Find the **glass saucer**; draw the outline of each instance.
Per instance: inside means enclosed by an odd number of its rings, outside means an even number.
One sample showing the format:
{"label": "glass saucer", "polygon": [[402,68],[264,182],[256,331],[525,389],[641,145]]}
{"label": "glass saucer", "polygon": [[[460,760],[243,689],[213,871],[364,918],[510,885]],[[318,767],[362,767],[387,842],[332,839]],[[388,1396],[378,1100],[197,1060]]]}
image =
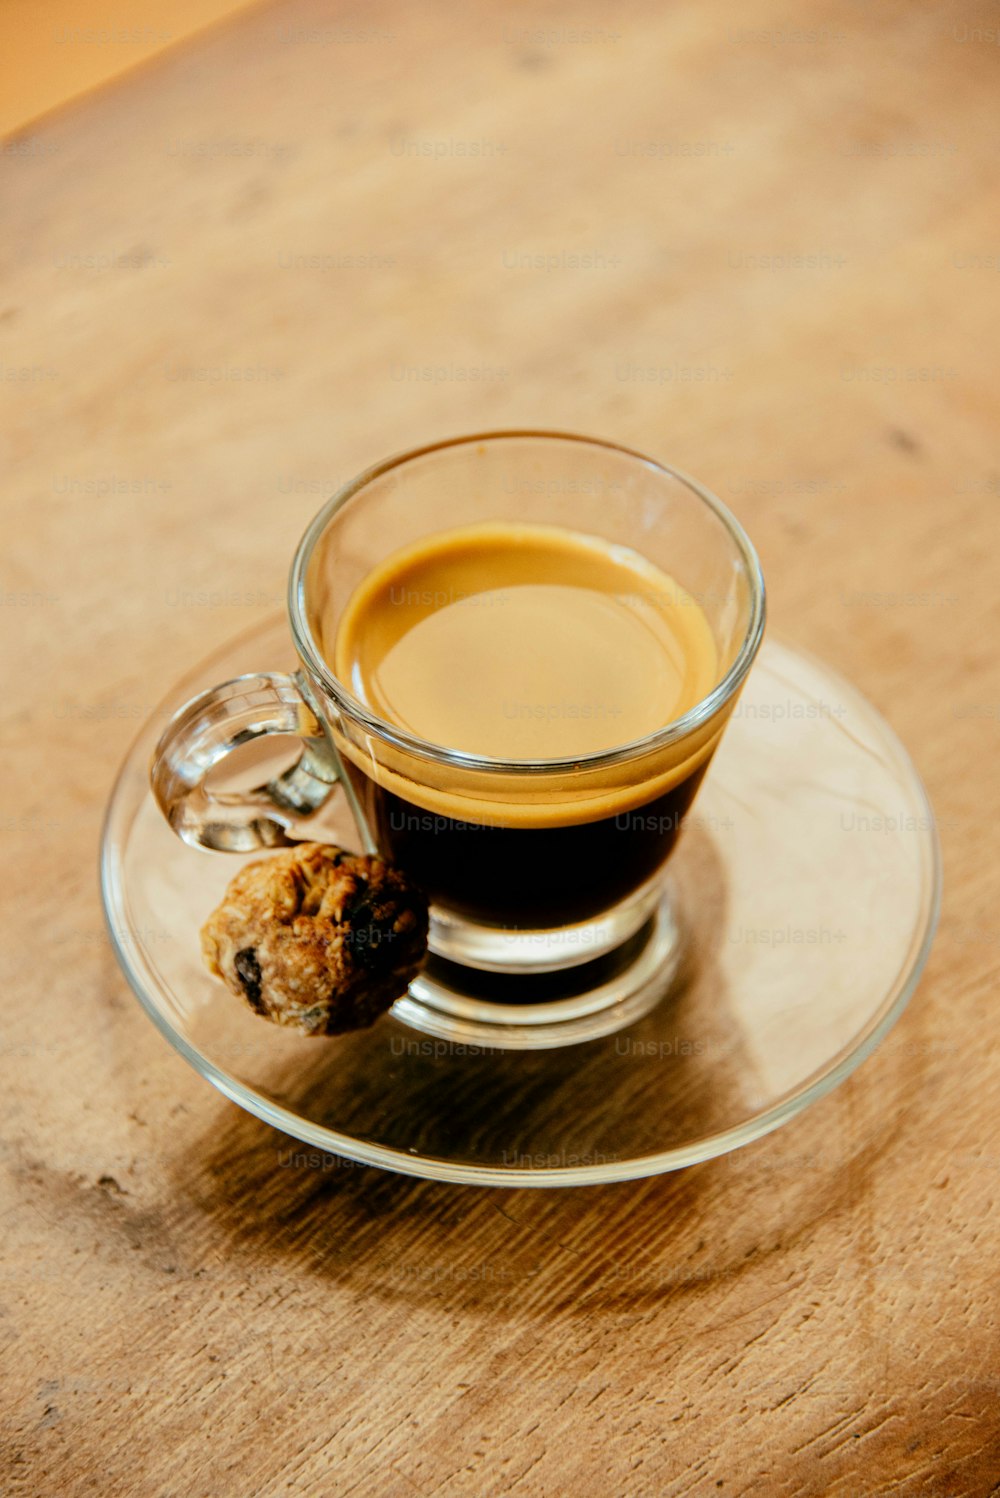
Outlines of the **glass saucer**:
{"label": "glass saucer", "polygon": [[[845,1079],[879,1044],[905,1007],[929,953],[940,905],[939,855],[932,811],[909,757],[883,719],[853,687],[819,662],[773,639],[764,644],[670,865],[665,894],[683,937],[662,973],[660,1001],[625,1027],[572,1045],[512,1050],[433,1035],[406,1021],[412,994],[368,1031],[327,1039],[296,1037],[254,1016],[202,968],[198,930],[238,867],[254,857],[207,852],[182,843],[165,824],[147,788],[150,754],[168,716],[196,692],[230,676],[295,666],[286,619],[279,615],[240,637],[189,674],[146,724],[124,763],[110,800],[102,841],[102,886],[107,923],[120,965],[146,1011],[184,1057],[229,1098],[273,1126],[323,1151],[410,1175],[485,1185],[579,1185],[649,1176],[722,1155],[777,1128]],[[301,828],[303,836],[357,845],[342,795]]]}

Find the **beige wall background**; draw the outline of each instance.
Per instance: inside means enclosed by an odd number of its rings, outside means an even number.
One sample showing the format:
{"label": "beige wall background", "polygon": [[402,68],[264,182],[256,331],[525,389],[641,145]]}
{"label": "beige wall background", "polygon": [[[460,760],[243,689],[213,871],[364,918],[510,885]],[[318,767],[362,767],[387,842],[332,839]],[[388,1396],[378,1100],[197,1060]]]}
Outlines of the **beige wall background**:
{"label": "beige wall background", "polygon": [[88,4],[86,0],[0,0],[0,135],[10,135],[39,116],[111,80],[235,12],[251,7],[247,0],[111,0]]}

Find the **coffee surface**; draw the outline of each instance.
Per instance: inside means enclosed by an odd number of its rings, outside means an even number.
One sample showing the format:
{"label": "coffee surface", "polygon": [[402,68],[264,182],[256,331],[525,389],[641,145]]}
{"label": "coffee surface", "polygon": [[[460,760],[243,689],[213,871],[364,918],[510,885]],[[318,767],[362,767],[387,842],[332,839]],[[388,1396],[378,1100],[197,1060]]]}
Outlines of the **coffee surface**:
{"label": "coffee surface", "polygon": [[492,523],[435,534],[392,555],[365,578],[347,604],[336,631],[333,665],[337,675],[378,715],[432,743],[486,757],[516,761],[574,758],[628,744],[664,727],[697,703],[716,683],[719,667],[714,639],[702,609],[673,579],[627,547],[555,527]]}

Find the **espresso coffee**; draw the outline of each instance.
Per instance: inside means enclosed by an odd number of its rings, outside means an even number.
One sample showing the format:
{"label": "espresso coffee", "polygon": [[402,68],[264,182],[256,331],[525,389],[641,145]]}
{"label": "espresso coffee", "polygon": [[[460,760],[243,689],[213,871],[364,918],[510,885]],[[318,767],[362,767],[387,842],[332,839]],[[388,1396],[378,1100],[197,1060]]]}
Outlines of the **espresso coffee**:
{"label": "espresso coffee", "polygon": [[[508,928],[539,929],[587,919],[621,900],[651,877],[669,854],[709,761],[719,731],[706,735],[694,750],[654,753],[625,780],[589,767],[586,757],[634,743],[664,728],[702,700],[719,679],[719,663],[713,634],[701,607],[671,578],[629,548],[554,527],[492,523],[435,534],[392,555],[362,581],[332,631],[331,663],[339,679],[378,717],[436,746],[503,763],[505,794],[479,795],[473,770],[421,775],[420,767],[366,754],[356,741],[342,744],[344,762],[382,853],[410,873],[438,905],[483,922]],[[533,792],[530,766],[544,760],[581,761],[553,786]]]}

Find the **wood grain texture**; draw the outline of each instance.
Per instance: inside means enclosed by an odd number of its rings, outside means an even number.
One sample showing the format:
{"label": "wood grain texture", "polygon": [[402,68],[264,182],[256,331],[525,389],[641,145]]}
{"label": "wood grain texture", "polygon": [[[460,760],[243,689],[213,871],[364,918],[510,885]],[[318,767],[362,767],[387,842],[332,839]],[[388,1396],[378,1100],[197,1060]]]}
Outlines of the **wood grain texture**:
{"label": "wood grain texture", "polygon": [[[1000,960],[997,622],[998,65],[990,7],[825,0],[797,18],[775,1],[508,7],[290,2],[257,10],[5,145],[2,357],[5,940],[2,955],[2,1493],[9,1494],[649,1495],[983,1495],[1000,1483],[998,1313],[1000,1066],[993,1013]],[[878,704],[911,748],[940,815],[946,870],[945,916],[927,974],[902,1024],[853,1080],[786,1130],[728,1160],[638,1185],[549,1193],[436,1187],[319,1159],[224,1102],[168,1049],[131,998],[102,936],[94,868],[100,818],[115,768],[137,724],[185,666],[282,601],[285,564],[306,520],[338,482],[386,452],[453,431],[520,423],[584,430],[634,444],[697,474],[735,505],[759,545],[771,588],[773,629],[837,665]]]}

